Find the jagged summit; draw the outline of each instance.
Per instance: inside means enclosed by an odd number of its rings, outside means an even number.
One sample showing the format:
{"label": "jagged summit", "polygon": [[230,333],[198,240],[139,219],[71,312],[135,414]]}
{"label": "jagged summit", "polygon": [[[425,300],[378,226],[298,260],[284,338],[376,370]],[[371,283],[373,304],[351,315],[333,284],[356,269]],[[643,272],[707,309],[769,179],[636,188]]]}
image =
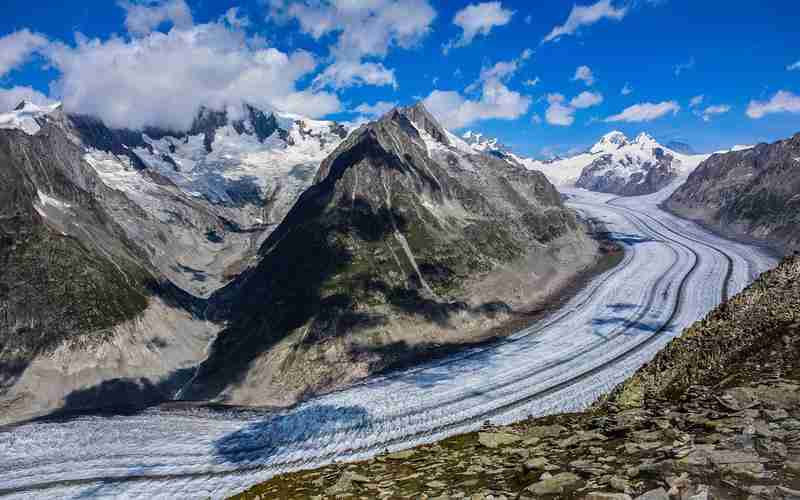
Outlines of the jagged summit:
{"label": "jagged summit", "polygon": [[447,146],[452,145],[445,130],[438,121],[427,109],[421,101],[420,101],[411,106],[396,109],[405,116],[418,127],[426,132],[437,141]]}

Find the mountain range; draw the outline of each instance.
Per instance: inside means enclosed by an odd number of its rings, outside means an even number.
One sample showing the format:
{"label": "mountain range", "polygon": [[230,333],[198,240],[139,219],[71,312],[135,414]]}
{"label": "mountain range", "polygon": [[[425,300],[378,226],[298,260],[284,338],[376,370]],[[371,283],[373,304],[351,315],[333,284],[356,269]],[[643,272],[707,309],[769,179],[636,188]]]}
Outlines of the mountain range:
{"label": "mountain range", "polygon": [[357,129],[244,104],[223,110],[201,108],[188,131],[113,129],[92,116],[24,103],[0,118],[0,396],[4,423],[56,411],[123,405],[139,406],[178,398],[252,405],[284,406],[388,368],[422,359],[431,351],[484,341],[496,329],[536,308],[596,263],[602,250],[591,234],[596,228],[564,206],[556,186],[573,186],[625,196],[652,193],[688,174],[686,182],[664,203],[667,209],[730,235],[767,241],[783,251],[797,247],[798,235],[794,206],[800,190],[792,174],[800,156],[797,138],[716,155],[688,155],[666,148],[644,133],[631,140],[619,131],[606,134],[586,153],[546,162],[519,157],[499,141],[471,132],[458,136],[443,128],[422,104],[396,109]]}
{"label": "mountain range", "polygon": [[[544,175],[478,151],[445,129],[420,105],[396,110],[352,132],[333,122],[317,121],[245,105],[225,112],[201,108],[188,132],[115,129],[90,116],[24,103],[0,117],[0,161],[4,164],[0,219],[2,268],[0,272],[0,398],[5,422],[58,410],[113,405],[139,405],[181,397],[251,404],[285,404],[415,357],[433,346],[471,342],[529,305],[554,293],[597,258],[598,246]],[[536,284],[518,277],[522,270],[543,276]]]}

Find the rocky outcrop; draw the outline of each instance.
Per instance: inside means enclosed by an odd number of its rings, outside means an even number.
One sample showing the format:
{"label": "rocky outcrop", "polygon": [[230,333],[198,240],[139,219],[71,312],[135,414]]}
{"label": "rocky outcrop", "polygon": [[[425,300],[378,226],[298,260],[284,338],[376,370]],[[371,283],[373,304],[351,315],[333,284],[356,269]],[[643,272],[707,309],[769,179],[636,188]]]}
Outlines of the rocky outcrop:
{"label": "rocky outcrop", "polygon": [[478,432],[352,464],[335,464],[316,470],[287,474],[247,490],[235,498],[303,498],[312,493],[323,499],[344,496],[379,498],[508,498],[597,500],[800,499],[800,322],[797,315],[800,292],[800,257],[791,258],[691,328],[608,398],[587,412],[531,419],[506,427],[486,427]]}
{"label": "rocky outcrop", "polygon": [[[304,395],[323,391],[352,381],[396,363],[412,360],[431,346],[472,342],[550,289],[568,277],[558,259],[570,260],[575,271],[593,263],[597,244],[587,238],[573,214],[562,206],[560,196],[542,174],[511,166],[492,156],[463,151],[450,145],[448,134],[421,105],[396,110],[352,133],[320,167],[316,179],[261,248],[259,264],[214,296],[215,314],[227,319],[229,327],[219,336],[188,397],[208,398],[235,404],[291,404]],[[519,280],[536,268],[558,279],[535,282]]]}
{"label": "rocky outcrop", "polygon": [[770,144],[761,144],[751,148],[712,156],[698,167],[687,180],[665,203],[665,207],[678,215],[698,221],[711,228],[731,237],[763,241],[785,252],[800,249],[800,146],[800,133],[791,138]]}

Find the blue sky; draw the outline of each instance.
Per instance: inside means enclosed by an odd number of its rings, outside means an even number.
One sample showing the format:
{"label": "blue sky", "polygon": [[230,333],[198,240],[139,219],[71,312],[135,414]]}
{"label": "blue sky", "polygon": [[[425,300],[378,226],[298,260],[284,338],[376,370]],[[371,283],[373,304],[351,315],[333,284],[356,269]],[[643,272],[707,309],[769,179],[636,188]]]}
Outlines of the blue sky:
{"label": "blue sky", "polygon": [[419,0],[308,1],[254,0],[235,3],[210,0],[177,0],[134,2],[87,0],[76,6],[60,1],[5,0],[0,9],[0,106],[25,93],[65,101],[65,106],[96,114],[118,126],[158,125],[180,128],[200,103],[219,107],[243,99],[311,115],[346,121],[362,120],[394,103],[407,104],[421,98],[451,128],[476,130],[497,137],[521,153],[538,157],[552,153],[563,154],[587,147],[601,135],[615,128],[632,135],[644,130],[662,141],[684,140],[700,151],[784,138],[800,131],[800,63],[800,38],[797,27],[800,2],[654,0],[539,2],[520,1],[478,2]]}

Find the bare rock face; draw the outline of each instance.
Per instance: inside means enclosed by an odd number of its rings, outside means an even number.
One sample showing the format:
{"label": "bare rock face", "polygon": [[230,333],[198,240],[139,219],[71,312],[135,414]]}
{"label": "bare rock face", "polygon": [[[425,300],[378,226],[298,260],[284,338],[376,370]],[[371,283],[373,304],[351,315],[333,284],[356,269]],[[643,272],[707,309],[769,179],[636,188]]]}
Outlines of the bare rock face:
{"label": "bare rock face", "polygon": [[430,344],[465,341],[464,333],[506,317],[515,308],[507,286],[478,294],[487,279],[532,255],[545,262],[545,251],[554,251],[563,240],[572,238],[591,250],[591,244],[580,239],[582,228],[571,212],[562,206],[559,194],[541,173],[514,167],[493,156],[451,146],[450,136],[421,105],[392,111],[380,119],[353,132],[321,165],[313,185],[305,192],[260,249],[260,262],[212,298],[214,314],[227,319],[229,327],[221,333],[187,397],[209,398],[240,404],[289,404],[305,394],[327,389],[362,377]]}
{"label": "bare rock face", "polygon": [[714,155],[702,163],[688,179],[665,203],[665,207],[679,215],[696,220],[712,228],[734,237],[761,240],[787,252],[800,248],[800,168],[800,133],[791,138],[770,144],[761,144],[749,149]]}

